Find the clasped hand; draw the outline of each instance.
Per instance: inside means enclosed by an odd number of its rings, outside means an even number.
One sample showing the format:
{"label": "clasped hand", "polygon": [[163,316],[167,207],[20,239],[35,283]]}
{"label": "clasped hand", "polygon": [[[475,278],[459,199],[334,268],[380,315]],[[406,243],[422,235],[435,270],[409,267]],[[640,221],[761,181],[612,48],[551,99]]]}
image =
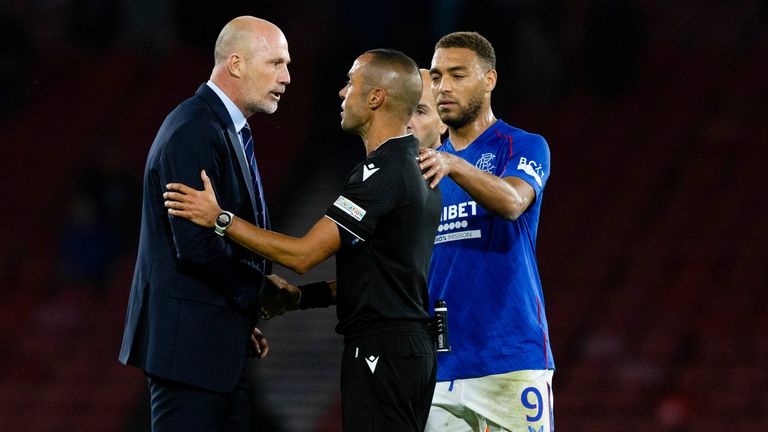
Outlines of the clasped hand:
{"label": "clasped hand", "polygon": [[278,315],[282,315],[286,311],[297,310],[301,296],[299,289],[275,274],[271,274],[266,277],[273,283],[271,284],[266,284],[264,289],[260,292],[258,297],[260,308],[260,316],[264,319],[270,319]]}

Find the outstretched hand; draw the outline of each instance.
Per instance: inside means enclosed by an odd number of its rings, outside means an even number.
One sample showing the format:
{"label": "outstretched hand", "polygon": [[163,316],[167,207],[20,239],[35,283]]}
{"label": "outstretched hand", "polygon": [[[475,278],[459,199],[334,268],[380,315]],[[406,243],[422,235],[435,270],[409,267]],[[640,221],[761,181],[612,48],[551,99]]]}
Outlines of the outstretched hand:
{"label": "outstretched hand", "polygon": [[421,148],[419,156],[419,166],[422,171],[424,179],[428,181],[432,179],[429,186],[433,189],[438,185],[441,179],[451,173],[452,163],[452,155],[448,153],[428,148]]}
{"label": "outstretched hand", "polygon": [[203,169],[201,174],[204,190],[200,191],[180,183],[170,183],[165,187],[169,190],[162,195],[166,200],[164,204],[168,209],[168,213],[173,216],[186,218],[196,224],[205,227],[213,227],[215,223],[215,219],[222,211],[217,202],[211,182]]}

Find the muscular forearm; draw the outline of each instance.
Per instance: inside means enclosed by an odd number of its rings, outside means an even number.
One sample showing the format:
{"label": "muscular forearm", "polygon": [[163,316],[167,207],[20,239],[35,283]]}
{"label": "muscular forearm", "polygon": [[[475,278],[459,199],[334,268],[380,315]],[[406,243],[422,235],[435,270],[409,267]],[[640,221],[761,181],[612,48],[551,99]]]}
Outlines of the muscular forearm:
{"label": "muscular forearm", "polygon": [[459,157],[453,157],[451,169],[449,177],[472,197],[475,202],[487,210],[503,218],[510,220],[515,220],[522,214],[530,203],[520,192],[507,181],[484,171],[478,169]]}
{"label": "muscular forearm", "polygon": [[298,273],[304,273],[315,266],[324,259],[311,246],[305,243],[304,238],[296,238],[258,228],[240,218],[236,217],[226,232],[227,237],[246,248],[260,255],[273,262],[277,263]]}
{"label": "muscular forearm", "polygon": [[[338,228],[334,222],[322,217],[304,237],[296,238],[261,229],[238,217],[234,217],[232,222],[225,231],[228,238],[249,250],[268,259],[269,261],[280,264],[299,273],[304,273],[336,252],[341,244]],[[170,215],[188,219],[197,225],[208,228],[213,227],[218,216],[222,211],[217,202],[210,180],[203,170],[201,174],[204,187],[202,191],[191,188],[183,184],[169,183],[163,196]]]}

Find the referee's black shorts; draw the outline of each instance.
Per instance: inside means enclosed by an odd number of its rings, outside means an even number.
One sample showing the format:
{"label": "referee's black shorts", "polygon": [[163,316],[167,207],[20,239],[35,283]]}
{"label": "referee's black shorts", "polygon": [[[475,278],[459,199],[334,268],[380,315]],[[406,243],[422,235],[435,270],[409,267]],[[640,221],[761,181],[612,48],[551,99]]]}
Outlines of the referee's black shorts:
{"label": "referee's black shorts", "polygon": [[390,322],[367,327],[345,335],[345,344],[342,361],[341,378],[343,430],[347,432],[422,432],[425,427],[436,382],[436,356],[431,335],[426,323],[405,321],[401,322]]}

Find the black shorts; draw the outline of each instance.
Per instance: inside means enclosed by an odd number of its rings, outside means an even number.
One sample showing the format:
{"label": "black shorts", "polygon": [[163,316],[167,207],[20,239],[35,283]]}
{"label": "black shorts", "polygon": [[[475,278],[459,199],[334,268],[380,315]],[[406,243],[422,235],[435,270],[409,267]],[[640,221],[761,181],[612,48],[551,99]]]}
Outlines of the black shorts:
{"label": "black shorts", "polygon": [[413,322],[381,324],[346,337],[342,361],[341,378],[343,430],[347,432],[422,432],[425,427],[436,382],[436,356],[431,335],[426,324]]}

